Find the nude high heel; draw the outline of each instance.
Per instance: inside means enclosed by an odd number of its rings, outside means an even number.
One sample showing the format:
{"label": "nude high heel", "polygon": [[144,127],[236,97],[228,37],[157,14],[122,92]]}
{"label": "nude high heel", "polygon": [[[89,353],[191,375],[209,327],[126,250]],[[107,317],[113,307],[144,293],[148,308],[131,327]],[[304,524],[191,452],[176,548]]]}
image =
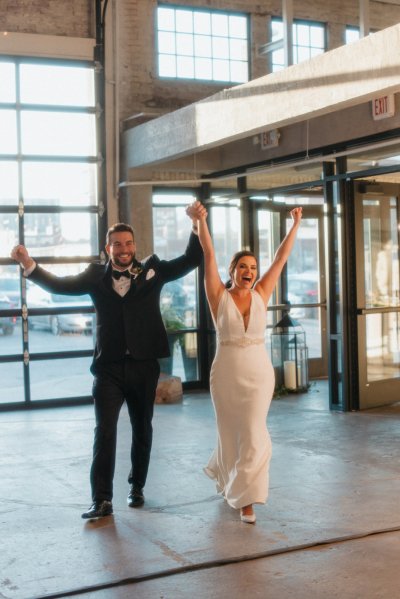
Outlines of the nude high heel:
{"label": "nude high heel", "polygon": [[242,522],[254,524],[256,521],[256,516],[254,512],[251,514],[244,514],[243,512],[243,508],[241,508],[240,513],[240,518]]}

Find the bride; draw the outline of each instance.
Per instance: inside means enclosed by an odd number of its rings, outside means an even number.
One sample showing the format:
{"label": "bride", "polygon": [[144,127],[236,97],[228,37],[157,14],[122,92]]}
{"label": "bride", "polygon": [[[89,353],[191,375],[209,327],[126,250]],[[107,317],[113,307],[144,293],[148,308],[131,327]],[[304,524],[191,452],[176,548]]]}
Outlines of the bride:
{"label": "bride", "polygon": [[267,416],[274,389],[274,371],[265,347],[266,313],[267,305],[279,277],[293,247],[302,216],[302,207],[296,207],[291,212],[292,226],[279,247],[268,270],[258,278],[258,266],[256,256],[251,251],[242,251],[235,254],[229,267],[230,280],[225,285],[219,277],[214,248],[207,224],[207,211],[200,202],[195,202],[187,208],[188,215],[197,219],[199,239],[203,249],[205,262],[205,287],[207,298],[217,334],[217,348],[210,375],[210,389],[217,422],[217,445],[205,469],[205,473],[216,482],[217,490],[232,508],[239,509],[242,522],[254,523],[256,519],[252,504],[266,502],[268,491],[268,474],[271,455],[271,441],[266,425]]}

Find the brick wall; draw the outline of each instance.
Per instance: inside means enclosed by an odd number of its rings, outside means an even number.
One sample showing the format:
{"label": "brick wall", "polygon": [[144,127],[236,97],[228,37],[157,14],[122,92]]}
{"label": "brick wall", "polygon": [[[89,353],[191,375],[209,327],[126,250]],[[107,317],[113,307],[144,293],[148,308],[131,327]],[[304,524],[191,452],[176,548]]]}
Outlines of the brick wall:
{"label": "brick wall", "polygon": [[[121,178],[114,173],[119,170],[116,123],[138,113],[171,111],[209,96],[226,86],[181,80],[160,80],[157,75],[157,59],[155,47],[157,0],[109,0],[106,17],[107,133],[107,191],[110,221],[118,220],[119,202],[119,193],[115,182]],[[82,38],[93,38],[95,34],[95,0],[0,0],[0,31]],[[266,57],[258,56],[258,46],[268,41],[269,23],[271,16],[281,16],[282,0],[163,0],[167,4],[244,12],[250,15],[252,79],[268,73]],[[326,22],[329,48],[335,48],[343,43],[345,25],[359,25],[359,0],[295,0],[294,5],[294,18]],[[370,0],[370,29],[383,29],[400,21],[400,6]],[[135,211],[141,200],[147,211],[147,226],[143,226],[143,239],[151,239],[151,209],[148,194],[140,199],[140,189],[126,191],[126,205],[132,209],[132,222],[139,217],[144,221]],[[139,120],[131,120],[130,125],[138,124]],[[114,115],[115,102],[119,111]]]}
{"label": "brick wall", "polygon": [[30,33],[46,35],[58,35],[76,37],[94,37],[94,11],[95,3],[90,0],[74,0],[66,2],[59,0],[0,0],[0,31],[5,31],[23,33]]}
{"label": "brick wall", "polygon": [[[120,0],[118,4],[120,28],[119,39],[120,73],[119,72],[120,108],[121,119],[136,113],[158,110],[163,112],[176,109],[211,95],[225,86],[180,80],[174,81],[160,80],[157,76],[157,58],[155,52],[155,35],[157,2],[153,0],[143,0],[136,2],[129,0]],[[281,16],[282,0],[266,0],[262,2],[249,0],[162,0],[164,4],[237,11],[249,14],[251,18],[252,79],[268,73],[267,58],[257,56],[257,48],[268,41],[268,24],[271,16]],[[328,42],[330,49],[343,44],[345,25],[359,26],[359,0],[301,0],[295,0],[294,5],[294,18],[319,21],[327,24]],[[370,29],[382,29],[400,21],[400,6],[370,1]]]}
{"label": "brick wall", "polygon": [[[118,85],[120,119],[137,113],[149,111],[170,111],[211,95],[221,89],[221,85],[180,80],[176,81],[160,80],[157,75],[157,59],[155,51],[155,31],[157,0],[110,0],[107,9],[107,27],[112,29],[116,36],[114,46],[108,45],[108,60],[111,64],[114,59],[114,49],[117,48],[117,73],[109,73]],[[51,35],[79,37],[94,37],[95,0],[71,0],[67,2],[56,0],[0,0],[0,30]],[[271,16],[280,16],[282,7],[282,0],[162,0],[166,4],[244,12],[251,16],[252,79],[267,74],[267,58],[257,56],[258,45],[268,42],[268,24]],[[320,21],[327,24],[329,48],[334,48],[341,44],[346,24],[356,26],[359,21],[359,0],[295,0],[294,7],[294,18]],[[370,29],[382,29],[400,21],[400,6],[370,0]],[[114,31],[115,23],[119,24],[118,31]]]}

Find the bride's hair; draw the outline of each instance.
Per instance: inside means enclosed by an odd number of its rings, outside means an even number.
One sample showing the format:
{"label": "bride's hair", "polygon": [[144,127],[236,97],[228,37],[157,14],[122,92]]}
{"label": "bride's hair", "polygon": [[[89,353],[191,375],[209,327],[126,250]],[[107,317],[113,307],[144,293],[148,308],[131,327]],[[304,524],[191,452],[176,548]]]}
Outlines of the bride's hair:
{"label": "bride's hair", "polygon": [[232,258],[230,263],[228,272],[229,272],[230,279],[225,283],[225,286],[228,290],[232,285],[232,281],[233,273],[240,259],[247,256],[252,257],[257,261],[257,259],[254,253],[248,250],[243,250],[234,254]]}

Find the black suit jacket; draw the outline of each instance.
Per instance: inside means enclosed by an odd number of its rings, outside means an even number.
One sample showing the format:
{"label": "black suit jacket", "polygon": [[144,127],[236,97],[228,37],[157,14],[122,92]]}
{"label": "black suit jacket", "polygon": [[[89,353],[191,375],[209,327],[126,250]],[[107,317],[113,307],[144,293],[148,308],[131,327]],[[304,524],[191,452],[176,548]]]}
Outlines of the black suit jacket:
{"label": "black suit jacket", "polygon": [[202,250],[197,236],[192,233],[184,255],[170,261],[160,260],[157,255],[152,255],[140,263],[143,270],[131,284],[131,288],[125,296],[121,297],[112,287],[112,270],[111,261],[106,265],[92,263],[81,273],[75,276],[57,277],[37,265],[28,278],[50,292],[69,295],[90,294],[97,315],[96,342],[91,370],[95,373],[99,365],[123,359],[128,349],[133,358],[140,360],[165,357],[170,355],[167,337],[160,310],[160,294],[164,284],[183,276],[199,265],[202,259]]}

